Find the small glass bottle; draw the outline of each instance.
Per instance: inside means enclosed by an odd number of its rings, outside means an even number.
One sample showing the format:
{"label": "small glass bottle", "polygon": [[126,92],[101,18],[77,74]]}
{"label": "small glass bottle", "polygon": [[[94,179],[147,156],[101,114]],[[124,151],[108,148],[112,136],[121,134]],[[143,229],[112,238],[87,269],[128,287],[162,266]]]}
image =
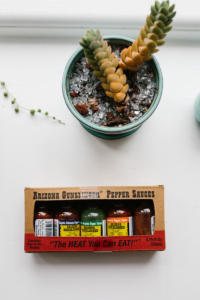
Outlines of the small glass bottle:
{"label": "small glass bottle", "polygon": [[152,235],[154,234],[155,226],[155,216],[153,204],[149,201],[143,201],[142,199],[142,202],[136,209],[134,213],[134,235]]}
{"label": "small glass bottle", "polygon": [[48,237],[53,236],[53,215],[51,211],[48,206],[48,203],[41,203],[40,205],[36,207],[35,212],[34,220],[35,220],[34,224],[35,230],[35,236],[45,237],[50,236]]}
{"label": "small glass bottle", "polygon": [[107,235],[110,236],[129,236],[133,235],[133,226],[131,210],[128,208],[122,203],[115,203],[111,209],[109,211],[107,218]]}
{"label": "small glass bottle", "polygon": [[70,206],[68,205],[64,205],[56,212],[54,220],[54,236],[67,237],[79,237],[80,235],[80,219],[78,211],[77,211]]}
{"label": "small glass bottle", "polygon": [[81,236],[86,237],[95,237],[106,236],[106,218],[104,213],[103,210],[102,210],[95,205],[94,207],[93,205],[83,211],[81,218]]}

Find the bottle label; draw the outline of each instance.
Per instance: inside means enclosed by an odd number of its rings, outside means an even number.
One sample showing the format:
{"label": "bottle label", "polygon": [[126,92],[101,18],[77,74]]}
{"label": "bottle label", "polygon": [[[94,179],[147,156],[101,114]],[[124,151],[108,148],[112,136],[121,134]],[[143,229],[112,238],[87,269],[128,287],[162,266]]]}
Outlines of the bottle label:
{"label": "bottle label", "polygon": [[155,231],[155,216],[152,216],[151,219],[151,234],[153,235]]}
{"label": "bottle label", "polygon": [[54,219],[54,236],[67,237],[80,237],[80,222],[77,220],[62,220]]}
{"label": "bottle label", "polygon": [[86,237],[95,237],[106,236],[106,220],[101,220],[103,221],[81,221],[81,236]]}
{"label": "bottle label", "polygon": [[44,236],[48,237],[53,236],[53,219],[36,219],[35,222],[35,236],[46,237]]}
{"label": "bottle label", "polygon": [[107,218],[107,235],[110,236],[126,236],[133,235],[133,226],[132,217],[111,217]]}

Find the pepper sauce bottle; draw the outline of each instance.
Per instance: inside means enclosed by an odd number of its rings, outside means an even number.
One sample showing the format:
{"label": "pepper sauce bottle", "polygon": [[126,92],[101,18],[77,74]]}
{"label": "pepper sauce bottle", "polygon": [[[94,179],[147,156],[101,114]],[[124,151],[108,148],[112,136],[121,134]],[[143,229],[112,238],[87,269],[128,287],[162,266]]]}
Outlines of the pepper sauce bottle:
{"label": "pepper sauce bottle", "polygon": [[54,220],[54,236],[67,237],[80,237],[80,222],[79,213],[74,209],[68,205],[64,205],[66,206],[63,206],[56,212]]}
{"label": "pepper sauce bottle", "polygon": [[96,206],[90,206],[90,207],[84,210],[82,214],[81,221],[81,236],[84,237],[95,237],[106,236],[106,218],[104,213],[103,210],[102,210]]}
{"label": "pepper sauce bottle", "polygon": [[107,235],[110,236],[129,236],[133,235],[133,226],[131,210],[130,209],[125,207],[123,203],[115,203],[113,209],[112,207],[108,213],[107,220]]}
{"label": "pepper sauce bottle", "polygon": [[51,211],[48,206],[48,203],[42,203],[42,204],[37,207],[36,206],[34,220],[35,236],[45,237],[49,236],[53,236],[53,215]]}
{"label": "pepper sauce bottle", "polygon": [[142,202],[136,209],[134,213],[134,235],[152,235],[154,234],[155,226],[155,217],[153,205],[151,205],[150,201],[142,201]]}

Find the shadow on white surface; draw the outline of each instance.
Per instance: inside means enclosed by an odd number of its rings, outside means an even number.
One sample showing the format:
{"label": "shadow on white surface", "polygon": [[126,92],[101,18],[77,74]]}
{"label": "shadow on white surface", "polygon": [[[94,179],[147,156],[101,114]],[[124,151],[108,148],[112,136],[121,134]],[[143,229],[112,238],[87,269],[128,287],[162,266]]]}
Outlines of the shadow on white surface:
{"label": "shadow on white surface", "polygon": [[[93,143],[94,141],[99,144],[100,143],[104,146],[105,146],[111,149],[112,150],[118,150],[126,145],[127,143],[134,142],[135,138],[136,140],[139,133],[139,137],[140,136],[142,132],[141,129],[142,127],[132,134],[122,138],[114,139],[105,139],[98,137],[94,136],[96,135],[91,134],[88,132],[83,128],[85,133],[87,133],[84,135],[84,139],[87,139],[87,143]],[[148,120],[147,121],[148,123]]]}
{"label": "shadow on white surface", "polygon": [[69,252],[39,253],[29,254],[33,256],[34,263],[41,265],[41,264],[46,265],[75,265],[80,264],[84,265],[98,264],[96,265],[105,264],[113,265],[118,264],[144,264],[151,263],[152,259],[156,256],[156,252],[150,251],[143,251],[139,252],[103,252],[105,253],[99,252],[98,253],[92,252],[79,252],[69,253]]}
{"label": "shadow on white surface", "polygon": [[196,119],[195,122],[197,130],[199,130],[200,133],[200,121],[199,123]]}

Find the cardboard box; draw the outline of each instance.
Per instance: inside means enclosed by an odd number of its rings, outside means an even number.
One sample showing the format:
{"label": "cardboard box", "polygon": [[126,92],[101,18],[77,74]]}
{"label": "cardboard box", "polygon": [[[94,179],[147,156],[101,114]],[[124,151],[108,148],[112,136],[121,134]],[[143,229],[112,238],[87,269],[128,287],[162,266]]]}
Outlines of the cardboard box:
{"label": "cardboard box", "polygon": [[[161,185],[157,186],[128,186],[78,187],[56,188],[25,188],[25,251],[28,252],[67,251],[122,251],[145,250],[165,250],[165,244],[164,211],[164,187]],[[36,206],[43,204],[48,205],[56,209],[64,204],[72,204],[81,214],[83,209],[90,206],[94,201],[98,205],[107,213],[109,208],[119,202],[124,204],[131,209],[133,216],[133,232],[128,236],[97,236],[93,237],[89,236],[66,237],[60,236],[36,236],[35,230],[36,226],[35,213]],[[137,217],[135,210],[145,203],[152,203],[154,208],[154,216],[150,219],[156,222],[153,225],[152,234],[144,235],[134,235]],[[108,218],[106,227],[108,227]]]}

